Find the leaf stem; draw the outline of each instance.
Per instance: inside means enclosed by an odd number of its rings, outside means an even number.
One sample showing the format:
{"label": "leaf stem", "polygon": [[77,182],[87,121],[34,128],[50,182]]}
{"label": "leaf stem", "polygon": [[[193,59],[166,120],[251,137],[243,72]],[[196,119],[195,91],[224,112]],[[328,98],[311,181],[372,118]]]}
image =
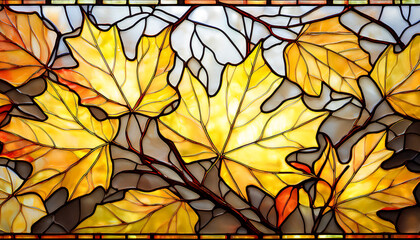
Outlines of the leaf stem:
{"label": "leaf stem", "polygon": [[332,187],[331,188],[331,193],[326,203],[321,209],[315,221],[314,225],[312,229],[312,233],[318,233],[318,229],[323,216],[324,216],[323,214],[326,209],[329,205],[335,195],[335,189],[337,184],[346,171],[348,170],[349,166],[348,167],[347,165],[334,182]]}

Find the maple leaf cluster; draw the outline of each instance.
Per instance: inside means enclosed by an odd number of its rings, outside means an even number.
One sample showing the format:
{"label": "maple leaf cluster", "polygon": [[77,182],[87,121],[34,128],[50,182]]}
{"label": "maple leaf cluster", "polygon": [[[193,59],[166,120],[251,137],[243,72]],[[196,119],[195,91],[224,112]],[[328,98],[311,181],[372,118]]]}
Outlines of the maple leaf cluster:
{"label": "maple leaf cluster", "polygon": [[[306,24],[296,40],[289,43],[284,52],[286,76],[282,77],[275,74],[266,63],[261,42],[255,46],[239,65],[227,64],[222,74],[220,87],[214,96],[209,95],[206,88],[186,66],[178,84],[174,86],[167,82],[177,56],[170,43],[172,28],[168,27],[155,36],[143,36],[137,46],[135,59],[127,59],[116,25],[103,32],[85,17],[79,35],[64,38],[78,66],[53,68],[58,36],[35,14],[17,13],[5,8],[0,13],[0,78],[8,87],[0,96],[0,140],[3,146],[0,155],[7,162],[30,164],[30,172],[24,176],[8,165],[0,166],[1,183],[0,192],[1,232],[31,232],[36,223],[51,214],[45,203],[62,189],[66,192],[64,202],[71,202],[94,193],[99,188],[109,196],[123,190],[123,197],[100,203],[92,213],[69,230],[76,233],[94,232],[127,233],[191,233],[204,232],[208,223],[201,220],[205,211],[224,209],[251,233],[272,233],[287,232],[287,226],[300,217],[314,219],[303,232],[321,233],[332,223],[338,230],[348,233],[396,231],[395,224],[379,216],[381,211],[403,209],[417,204],[413,192],[420,181],[420,175],[403,164],[392,168],[383,167],[395,153],[387,147],[388,129],[365,132],[374,113],[337,144],[319,130],[333,112],[312,109],[305,102],[305,96],[319,97],[325,85],[339,93],[349,95],[364,105],[367,100],[360,83],[362,77],[369,77],[380,91],[381,97],[401,117],[414,120],[420,119],[420,83],[419,79],[420,37],[415,37],[405,49],[397,54],[390,45],[372,67],[368,55],[359,45],[358,36],[341,25],[337,17]],[[262,107],[286,80],[300,87],[304,94],[285,100],[269,111],[263,111]],[[20,91],[35,82],[44,89],[27,100],[38,109],[38,117],[32,117],[9,93]],[[340,155],[341,146],[347,139],[355,139],[345,154]],[[262,197],[272,204],[269,209],[261,207]],[[195,164],[202,164],[202,175],[191,168]],[[237,230],[225,228],[226,233]],[[150,153],[154,146],[158,152]],[[159,154],[168,149],[169,154]]]}

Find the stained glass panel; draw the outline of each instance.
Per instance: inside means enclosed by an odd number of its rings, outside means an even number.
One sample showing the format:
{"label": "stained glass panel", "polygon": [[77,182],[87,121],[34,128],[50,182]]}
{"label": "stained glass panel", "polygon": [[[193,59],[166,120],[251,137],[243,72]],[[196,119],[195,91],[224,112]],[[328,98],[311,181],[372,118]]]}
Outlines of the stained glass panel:
{"label": "stained glass panel", "polygon": [[420,231],[420,8],[415,1],[339,1],[218,0],[40,1],[6,1],[0,7],[0,238],[39,238],[242,239],[390,237],[415,238]]}

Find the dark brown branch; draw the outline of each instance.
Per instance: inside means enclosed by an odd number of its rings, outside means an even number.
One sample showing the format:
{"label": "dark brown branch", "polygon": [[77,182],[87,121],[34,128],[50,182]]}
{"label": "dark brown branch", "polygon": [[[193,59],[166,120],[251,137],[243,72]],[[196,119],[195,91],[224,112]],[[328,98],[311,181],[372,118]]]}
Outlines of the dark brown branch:
{"label": "dark brown branch", "polygon": [[[232,206],[223,199],[216,195],[212,192],[206,188],[200,183],[198,181],[193,175],[187,168],[184,163],[181,156],[175,146],[174,143],[165,139],[164,141],[166,142],[175,155],[182,169],[181,173],[186,174],[188,175],[187,180],[189,176],[189,178],[193,179],[194,185],[194,187],[201,189],[206,191],[207,194],[218,203],[228,208],[240,217],[247,227],[248,225],[252,226],[257,232],[257,233],[261,233],[260,231],[255,228],[248,218],[247,218]],[[264,218],[260,212],[256,210],[253,206],[249,206],[249,208],[253,210],[257,215],[260,219],[262,223],[264,223],[266,227],[274,231],[274,232],[278,232],[278,230],[271,227],[271,224]]]}
{"label": "dark brown branch", "polygon": [[[169,147],[176,157],[181,169],[179,169],[173,165],[167,164],[136,150],[131,144],[130,139],[126,139],[129,145],[129,149],[137,154],[145,165],[154,170],[154,174],[158,175],[170,183],[183,186],[193,191],[199,195],[203,198],[211,201],[220,208],[224,209],[230,213],[240,221],[243,227],[244,227],[248,230],[250,234],[262,234],[262,232],[256,228],[248,218],[221,197],[212,192],[196,179],[192,173],[188,169],[185,165],[180,154],[173,143],[166,139],[162,139]],[[185,183],[176,182],[166,177],[156,168],[151,163],[158,163],[165,166],[169,168],[178,174]],[[249,209],[253,210],[255,214],[259,217],[262,223],[269,229],[275,232],[276,231],[261,214],[261,213],[250,206],[249,205]],[[146,127],[145,132],[141,135],[144,135],[147,131],[147,127]],[[148,127],[150,119],[146,124]],[[118,142],[114,144],[119,145]],[[140,149],[143,149],[141,145]]]}
{"label": "dark brown branch", "polygon": [[[255,228],[248,218],[247,218],[241,213],[221,198],[206,188],[200,183],[190,174],[186,168],[181,171],[179,169],[171,167],[171,169],[177,172],[185,183],[184,187],[186,187],[191,190],[198,194],[205,199],[210,200],[218,205],[222,208],[227,210],[239,220],[247,229],[252,234],[262,234],[259,230]],[[158,174],[162,177],[165,177],[159,171],[159,170],[153,167],[151,163],[158,162],[157,160],[149,156],[143,154],[139,154],[144,163],[149,167],[155,170],[157,174]],[[192,178],[186,177],[185,173]],[[182,185],[182,182],[177,184]],[[181,166],[184,165],[180,162]]]}

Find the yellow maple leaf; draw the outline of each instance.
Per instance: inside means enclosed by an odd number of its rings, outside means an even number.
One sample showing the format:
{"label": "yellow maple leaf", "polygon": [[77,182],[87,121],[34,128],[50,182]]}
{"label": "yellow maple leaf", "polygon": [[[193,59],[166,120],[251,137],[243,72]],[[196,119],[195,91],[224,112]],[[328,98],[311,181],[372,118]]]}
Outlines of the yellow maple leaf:
{"label": "yellow maple leaf", "polygon": [[[274,74],[266,64],[262,56],[260,43],[242,63],[236,66],[228,65],[223,74],[221,86],[216,96],[209,97],[204,86],[186,69],[178,88],[181,96],[179,105],[175,111],[168,115],[159,117],[159,125],[162,135],[174,142],[184,161],[188,163],[205,159],[214,158],[222,161],[221,176],[226,179],[229,185],[233,186],[234,181],[228,181],[231,175],[228,168],[235,168],[230,161],[240,164],[255,170],[273,173],[280,172],[296,172],[285,160],[286,156],[292,152],[305,148],[317,146],[315,135],[321,123],[327,116],[328,112],[315,112],[308,109],[299,97],[285,101],[278,109],[268,113],[261,112],[261,105],[276,89],[283,80]],[[245,186],[233,189],[243,191]],[[275,194],[279,189],[269,191]]]}
{"label": "yellow maple leaf", "polygon": [[[411,172],[404,166],[388,170],[381,168],[381,164],[393,155],[393,151],[387,150],[385,145],[386,141],[386,131],[368,134],[357,142],[352,149],[352,157],[348,164],[341,164],[335,150],[329,142],[322,156],[314,163],[313,172],[319,179],[316,184],[315,197],[312,199],[313,207],[324,207],[323,215],[330,211],[334,211],[337,221],[346,233],[364,233],[395,232],[395,228],[392,223],[382,219],[375,213],[384,209],[398,209],[417,204],[413,195],[414,189],[420,181],[420,174]],[[299,195],[299,202],[307,206],[311,205],[309,195],[303,193]]]}
{"label": "yellow maple leaf", "polygon": [[301,31],[296,41],[289,45],[285,51],[286,70],[288,79],[300,85],[307,94],[319,96],[322,89],[322,83],[325,83],[336,91],[351,94],[362,100],[362,96],[356,80],[363,75],[367,75],[371,68],[369,61],[369,55],[360,48],[357,36],[340,24],[338,16],[330,19],[319,21],[305,25]]}
{"label": "yellow maple leaf", "polygon": [[416,36],[402,52],[398,53],[394,53],[394,46],[390,46],[385,50],[377,61],[371,74],[372,79],[377,83],[383,95],[395,110],[402,114],[418,119],[420,119],[420,40],[420,36]]}
{"label": "yellow maple leaf", "polygon": [[57,34],[53,31],[47,28],[37,14],[19,14],[4,8],[0,13],[0,78],[15,86],[22,85],[31,79],[39,76],[44,73],[46,67],[49,62],[56,40]]}
{"label": "yellow maple leaf", "polygon": [[119,116],[128,112],[136,112],[153,117],[159,115],[163,109],[177,99],[176,91],[167,83],[167,76],[173,65],[175,55],[170,46],[170,28],[165,29],[157,37],[142,37],[138,45],[136,59],[130,60],[124,56],[123,48],[117,28],[114,26],[107,31],[102,31],[96,28],[86,17],[80,36],[65,39],[78,63],[77,68],[56,70],[59,76],[59,81],[76,91],[81,98],[82,104],[100,107],[111,116]]}
{"label": "yellow maple leaf", "polygon": [[12,117],[9,124],[2,128],[0,132],[0,139],[4,145],[0,156],[9,158],[13,160],[22,160],[31,163],[33,167],[32,174],[18,191],[19,194],[27,192],[36,192],[44,199],[51,195],[54,191],[61,187],[67,188],[69,192],[69,200],[89,193],[96,187],[101,186],[107,189],[109,185],[112,169],[109,148],[109,143],[117,133],[118,123],[117,119],[98,121],[91,115],[88,109],[78,105],[79,98],[66,88],[47,79],[47,90],[41,95],[35,98],[35,102],[39,105],[48,118],[44,122],[17,117]]}
{"label": "yellow maple leaf", "polygon": [[125,198],[119,201],[98,206],[97,207],[94,214],[79,224],[74,231],[77,233],[156,233],[160,234],[169,233],[186,234],[191,233],[195,233],[194,228],[198,220],[198,217],[191,207],[185,202],[181,200],[168,190],[163,189],[150,192],[143,192],[136,190],[130,190],[125,194]]}
{"label": "yellow maple leaf", "polygon": [[43,203],[39,196],[35,194],[15,194],[16,190],[22,185],[23,181],[15,172],[4,166],[0,166],[0,230],[7,233],[31,233],[31,225],[47,214]]}

